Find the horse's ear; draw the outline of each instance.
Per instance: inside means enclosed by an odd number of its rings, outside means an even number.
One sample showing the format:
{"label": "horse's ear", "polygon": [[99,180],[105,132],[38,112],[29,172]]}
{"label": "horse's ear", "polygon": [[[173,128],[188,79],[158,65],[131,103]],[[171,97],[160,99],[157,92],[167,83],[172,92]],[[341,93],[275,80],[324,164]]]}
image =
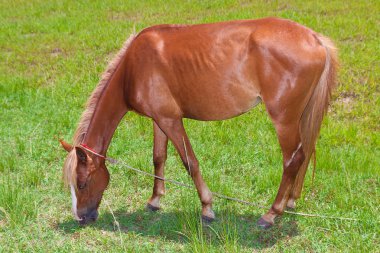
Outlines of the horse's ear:
{"label": "horse's ear", "polygon": [[76,181],[77,179],[77,185],[79,189],[83,189],[86,187],[89,174],[94,170],[94,166],[92,160],[87,154],[83,148],[76,146],[75,149],[78,163],[76,168],[77,176]]}
{"label": "horse's ear", "polygon": [[60,142],[62,147],[68,152],[70,152],[73,148],[73,146],[61,139],[59,139],[59,143]]}
{"label": "horse's ear", "polygon": [[87,162],[87,157],[88,157],[86,153],[83,149],[79,147],[75,147],[76,154],[79,162],[83,164],[86,164]]}

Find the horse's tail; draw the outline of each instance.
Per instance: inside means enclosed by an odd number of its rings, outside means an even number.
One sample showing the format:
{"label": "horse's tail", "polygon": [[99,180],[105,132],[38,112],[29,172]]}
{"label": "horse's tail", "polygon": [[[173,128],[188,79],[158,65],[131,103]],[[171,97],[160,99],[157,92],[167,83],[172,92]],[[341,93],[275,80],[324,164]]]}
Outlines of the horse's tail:
{"label": "horse's tail", "polygon": [[[295,183],[293,192],[296,196],[292,197],[299,198],[302,190],[305,174],[312,155],[315,151],[316,140],[318,138],[322,121],[324,115],[327,111],[332,91],[336,85],[336,78],[338,67],[338,63],[337,50],[332,41],[328,38],[318,34],[317,39],[326,50],[326,56],[324,69],[316,86],[302,114],[300,124],[300,132],[303,149],[305,156],[305,160],[301,166]],[[314,171],[315,169],[315,155],[314,157]]]}

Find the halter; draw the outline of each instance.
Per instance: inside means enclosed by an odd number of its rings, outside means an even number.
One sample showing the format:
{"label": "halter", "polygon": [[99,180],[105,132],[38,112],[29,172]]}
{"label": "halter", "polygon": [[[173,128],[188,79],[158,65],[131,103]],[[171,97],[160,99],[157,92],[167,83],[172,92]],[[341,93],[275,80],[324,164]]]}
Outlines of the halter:
{"label": "halter", "polygon": [[108,159],[107,157],[98,153],[91,148],[85,144],[82,143],[78,146],[80,146],[87,151],[97,156],[106,160]]}
{"label": "halter", "polygon": [[112,164],[116,164],[118,161],[115,159],[108,157],[105,156],[100,154],[85,144],[82,143],[78,145],[80,146],[87,151],[107,161],[111,163]]}

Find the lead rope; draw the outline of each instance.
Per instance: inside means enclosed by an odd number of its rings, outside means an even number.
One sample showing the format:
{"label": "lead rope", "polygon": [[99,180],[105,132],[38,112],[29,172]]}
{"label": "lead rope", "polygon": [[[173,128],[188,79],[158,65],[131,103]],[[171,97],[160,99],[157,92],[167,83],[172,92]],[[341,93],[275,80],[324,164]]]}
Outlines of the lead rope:
{"label": "lead rope", "polygon": [[[193,188],[193,186],[188,184],[183,183],[172,179],[162,178],[164,177],[157,176],[151,173],[137,169],[127,164],[123,161],[120,161],[112,158],[106,157],[105,159],[112,164],[116,164],[121,165],[126,168],[146,176],[148,176],[159,179],[163,181],[187,188]],[[333,216],[329,216],[317,214],[313,214],[298,212],[289,211],[285,210],[284,213],[301,216],[310,217],[315,217],[331,219],[347,220],[354,221],[359,221],[359,219]],[[220,193],[215,192],[211,192],[213,195],[219,198],[228,200],[233,201],[247,205],[254,206],[263,209],[267,209],[269,208],[255,203],[224,195]]]}
{"label": "lead rope", "polygon": [[[93,154],[103,158],[110,163],[116,165],[120,165],[126,168],[141,174],[147,176],[159,179],[163,181],[187,188],[193,188],[192,185],[187,184],[171,179],[164,178],[145,171],[140,170],[129,165],[123,161],[101,155],[96,152],[88,147],[87,145],[81,144],[82,148],[86,149],[88,151]],[[359,219],[353,218],[342,217],[334,216],[330,216],[317,214],[313,214],[284,210],[284,213],[301,216],[308,217],[314,217],[330,219],[346,220],[353,221],[359,221]],[[254,206],[263,209],[267,209],[269,208],[255,203],[224,195],[220,193],[214,192],[210,192],[215,196],[219,198],[237,202],[240,203],[251,206]]]}

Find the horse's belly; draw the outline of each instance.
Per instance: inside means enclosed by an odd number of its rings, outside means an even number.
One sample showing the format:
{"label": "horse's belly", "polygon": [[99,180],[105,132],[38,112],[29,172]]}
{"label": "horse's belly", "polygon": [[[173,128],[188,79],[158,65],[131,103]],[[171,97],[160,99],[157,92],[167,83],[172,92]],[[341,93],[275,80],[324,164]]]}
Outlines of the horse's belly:
{"label": "horse's belly", "polygon": [[203,120],[207,121],[212,120],[222,120],[232,118],[242,114],[250,110],[262,101],[259,94],[255,89],[239,89],[229,89],[228,92],[219,91],[211,93],[206,92],[190,99],[182,109],[184,113],[184,117],[199,120]]}

